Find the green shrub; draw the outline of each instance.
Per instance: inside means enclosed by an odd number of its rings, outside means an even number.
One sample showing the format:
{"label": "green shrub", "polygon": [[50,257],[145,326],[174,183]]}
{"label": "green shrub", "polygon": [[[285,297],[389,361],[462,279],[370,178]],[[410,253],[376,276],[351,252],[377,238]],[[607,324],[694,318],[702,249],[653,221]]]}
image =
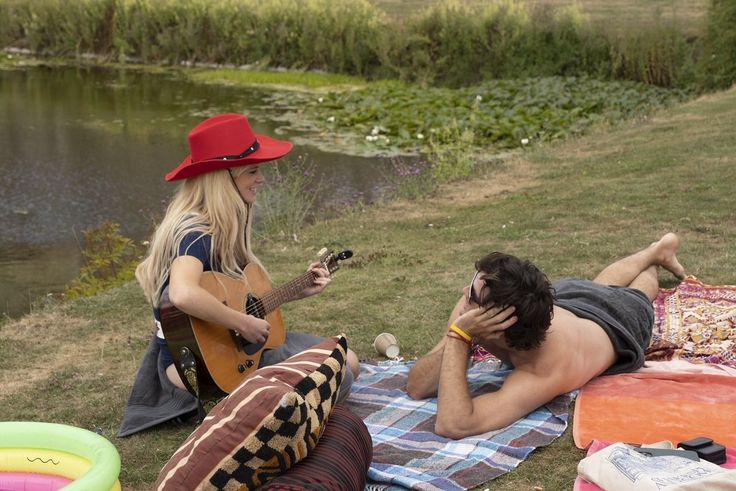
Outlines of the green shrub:
{"label": "green shrub", "polygon": [[475,138],[472,129],[458,125],[454,120],[451,125],[441,128],[430,137],[428,145],[432,174],[436,183],[445,183],[463,179],[470,177],[476,165],[476,157]]}
{"label": "green shrub", "polygon": [[111,287],[118,286],[134,279],[135,269],[144,251],[142,245],[120,234],[120,225],[108,220],[98,226],[84,231],[84,241],[82,249],[82,258],[84,263],[77,278],[67,288],[66,293],[69,298],[93,296]]}
{"label": "green shrub", "polygon": [[708,25],[706,34],[703,39],[698,69],[698,85],[701,90],[713,90],[730,88],[736,81],[736,3],[732,0],[711,0],[708,16]]}

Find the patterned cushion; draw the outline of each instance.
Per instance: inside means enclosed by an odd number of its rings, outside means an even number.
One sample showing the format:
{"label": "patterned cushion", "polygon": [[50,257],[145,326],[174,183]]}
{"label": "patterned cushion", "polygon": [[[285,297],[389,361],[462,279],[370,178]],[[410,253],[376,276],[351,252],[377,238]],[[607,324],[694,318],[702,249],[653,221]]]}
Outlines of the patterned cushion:
{"label": "patterned cushion", "polygon": [[347,343],[344,337],[337,335],[278,364],[259,369],[212,409],[201,425],[192,433],[161,470],[156,485],[157,490],[178,490],[186,489],[209,490],[232,489],[250,490],[281,474],[301,460],[315,447],[337,397],[345,366]]}
{"label": "patterned cushion", "polygon": [[366,475],[372,459],[372,439],[364,422],[343,405],[339,404],[333,409],[323,434],[314,450],[303,460],[284,474],[270,481],[260,488],[259,491],[326,491],[361,490],[365,487]]}

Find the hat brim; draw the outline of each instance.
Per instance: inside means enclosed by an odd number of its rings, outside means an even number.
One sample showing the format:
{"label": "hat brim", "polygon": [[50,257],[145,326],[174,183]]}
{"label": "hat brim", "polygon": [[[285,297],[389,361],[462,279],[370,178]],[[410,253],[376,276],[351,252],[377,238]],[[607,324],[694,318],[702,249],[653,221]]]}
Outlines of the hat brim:
{"label": "hat brim", "polygon": [[204,160],[196,162],[192,162],[191,155],[187,156],[178,167],[165,175],[166,181],[181,180],[217,170],[235,167],[258,164],[278,159],[284,156],[293,148],[293,144],[287,141],[279,140],[263,135],[257,134],[256,136],[260,146],[255,152],[241,159],[222,159]]}

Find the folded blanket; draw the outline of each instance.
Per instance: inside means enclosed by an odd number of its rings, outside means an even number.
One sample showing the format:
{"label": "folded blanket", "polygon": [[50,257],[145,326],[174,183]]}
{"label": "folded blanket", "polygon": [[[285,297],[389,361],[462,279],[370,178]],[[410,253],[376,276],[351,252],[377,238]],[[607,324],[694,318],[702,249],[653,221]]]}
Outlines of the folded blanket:
{"label": "folded blanket", "polygon": [[[691,460],[681,456],[665,456],[651,457],[638,452],[636,447],[619,442],[605,447],[582,460],[578,466],[578,475],[589,483],[594,483],[604,489],[620,491],[696,491],[706,490],[736,491],[736,470],[730,470],[705,460]],[[668,441],[665,446],[657,446],[657,448],[672,448]]]}
{"label": "folded blanket", "polygon": [[159,367],[159,346],[154,335],[143,357],[130,395],[124,411],[123,419],[117,437],[125,437],[172,419],[192,412],[197,409],[197,401],[191,394],[174,386],[163,371]]}
{"label": "folded blanket", "polygon": [[[514,469],[536,448],[550,444],[564,432],[568,421],[568,410],[574,393],[562,395],[507,428],[453,441],[433,433],[437,408],[436,398],[418,401],[410,399],[404,390],[411,364],[393,362],[386,365],[363,365],[360,377],[354,382],[353,389],[347,403],[350,409],[365,421],[373,440],[373,460],[367,475],[373,484],[370,489],[464,490],[482,484]],[[488,362],[475,364],[468,373],[472,395],[498,390],[511,370],[497,370],[497,364]]]}
{"label": "folded blanket", "polygon": [[[604,491],[601,487],[578,476],[575,481],[573,491]],[[719,466],[725,469],[736,469],[736,448],[727,448],[726,451],[727,461]],[[609,443],[597,440],[594,440],[588,449],[587,456],[590,456],[607,447],[611,444]],[[679,442],[674,442],[673,446],[677,444]],[[647,444],[648,447],[651,444]]]}

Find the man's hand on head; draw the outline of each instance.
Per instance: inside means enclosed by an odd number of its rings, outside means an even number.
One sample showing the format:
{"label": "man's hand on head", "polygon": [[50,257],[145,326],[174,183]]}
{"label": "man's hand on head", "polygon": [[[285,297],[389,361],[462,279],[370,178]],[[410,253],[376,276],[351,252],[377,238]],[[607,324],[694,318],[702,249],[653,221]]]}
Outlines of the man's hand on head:
{"label": "man's hand on head", "polygon": [[515,324],[518,318],[514,315],[515,310],[515,306],[500,306],[488,309],[478,308],[468,310],[461,315],[455,320],[455,324],[473,338],[477,338],[482,342],[490,341],[499,339],[507,328]]}

